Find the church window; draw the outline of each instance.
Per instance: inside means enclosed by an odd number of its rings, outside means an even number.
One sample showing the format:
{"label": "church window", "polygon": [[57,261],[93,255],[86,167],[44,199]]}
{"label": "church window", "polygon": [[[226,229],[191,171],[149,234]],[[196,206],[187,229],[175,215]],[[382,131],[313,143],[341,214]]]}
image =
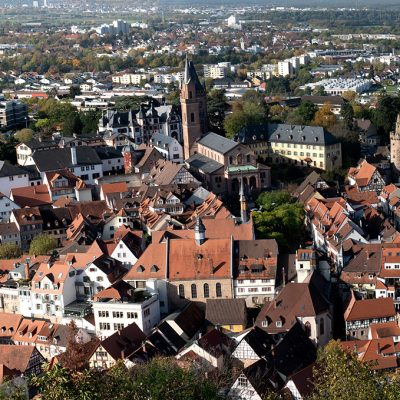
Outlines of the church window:
{"label": "church window", "polygon": [[185,296],[185,289],[183,284],[180,284],[179,287],[179,296],[180,298],[184,298]]}
{"label": "church window", "polygon": [[229,157],[229,164],[232,164],[233,162],[233,158],[231,157]]}
{"label": "church window", "polygon": [[195,118],[194,113],[191,113],[191,122],[194,123],[195,122]]}
{"label": "church window", "polygon": [[250,155],[247,155],[247,163],[251,162],[250,161]]}
{"label": "church window", "polygon": [[310,322],[306,322],[305,325],[305,332],[308,337],[312,336],[311,335],[311,326]]}
{"label": "church window", "polygon": [[197,298],[197,289],[196,284],[192,284],[191,287],[191,296],[193,299]]}
{"label": "church window", "polygon": [[238,164],[242,164],[243,162],[243,157],[240,153],[237,157],[237,162]]}

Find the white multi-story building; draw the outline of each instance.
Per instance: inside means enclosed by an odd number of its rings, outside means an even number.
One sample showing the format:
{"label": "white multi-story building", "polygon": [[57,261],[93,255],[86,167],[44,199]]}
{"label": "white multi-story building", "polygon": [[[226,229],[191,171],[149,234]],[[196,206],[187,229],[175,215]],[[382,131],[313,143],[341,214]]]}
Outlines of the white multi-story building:
{"label": "white multi-story building", "polygon": [[[0,222],[7,221],[13,209],[20,209],[20,206],[14,202],[8,197],[2,193],[0,191]],[[3,239],[1,238],[0,238],[1,241]],[[4,243],[3,240],[2,243]]]}
{"label": "white multi-story building", "polygon": [[293,68],[292,63],[288,60],[284,60],[286,61],[279,61],[278,64],[278,72],[279,76],[293,75]]}
{"label": "white multi-story building", "polygon": [[[140,289],[136,289],[124,281],[120,281],[108,288],[96,294],[93,303],[93,312],[95,316],[96,328],[97,335],[106,338],[135,322],[138,327],[148,336],[154,327],[160,322],[160,304],[157,289],[156,279],[152,291],[144,291]],[[119,297],[114,297],[117,291]]]}
{"label": "white multi-story building", "polygon": [[204,77],[207,78],[211,78],[215,79],[224,78],[226,75],[226,67],[217,65],[205,65],[203,66],[204,72]]}
{"label": "white multi-story building", "polygon": [[174,138],[163,134],[155,133],[150,140],[150,144],[154,146],[165,158],[166,160],[181,163],[184,161],[183,156],[183,149],[181,144]]}
{"label": "white multi-story building", "polygon": [[[31,299],[31,317],[49,319],[53,322],[61,323],[64,307],[76,300],[76,292],[75,288],[76,272],[75,268],[71,265],[63,264],[53,264],[49,261],[46,263],[42,263],[37,270],[35,275],[32,280],[32,285],[30,293]],[[30,304],[25,305],[29,307]]]}
{"label": "white multi-story building", "polygon": [[142,80],[149,81],[151,75],[147,74],[125,74],[123,75],[117,75],[112,77],[112,81],[115,83],[124,84],[132,84],[139,85]]}

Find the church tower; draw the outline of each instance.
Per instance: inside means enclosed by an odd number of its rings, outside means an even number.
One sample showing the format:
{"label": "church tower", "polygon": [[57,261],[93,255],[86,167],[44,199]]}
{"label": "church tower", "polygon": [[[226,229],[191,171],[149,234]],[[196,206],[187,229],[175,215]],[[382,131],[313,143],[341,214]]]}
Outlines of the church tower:
{"label": "church tower", "polygon": [[399,182],[400,172],[400,114],[399,114],[396,121],[395,132],[390,132],[390,159],[392,166],[392,181]]}
{"label": "church tower", "polygon": [[129,142],[123,147],[122,152],[124,159],[125,170],[125,174],[129,174],[134,172],[134,168],[136,164],[136,151],[134,147],[131,142]]}
{"label": "church tower", "polygon": [[197,146],[196,141],[200,139],[202,135],[208,131],[207,107],[206,102],[206,93],[205,89],[200,82],[194,67],[193,62],[186,57],[184,74],[180,92],[180,98],[182,113],[182,125],[184,148],[184,154],[185,160],[197,152]]}
{"label": "church tower", "polygon": [[248,216],[248,201],[247,196],[245,192],[244,181],[243,177],[242,176],[241,181],[239,195],[240,208],[241,212],[241,217],[242,223],[247,223],[249,219]]}

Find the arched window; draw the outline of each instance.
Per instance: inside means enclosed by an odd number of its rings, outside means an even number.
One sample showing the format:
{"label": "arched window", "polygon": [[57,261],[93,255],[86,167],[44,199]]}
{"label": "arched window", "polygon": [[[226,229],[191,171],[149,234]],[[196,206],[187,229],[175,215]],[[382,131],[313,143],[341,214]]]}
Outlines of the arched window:
{"label": "arched window", "polygon": [[191,122],[194,123],[195,122],[195,118],[194,113],[191,113]]}
{"label": "arched window", "polygon": [[216,297],[218,298],[222,297],[222,287],[220,283],[216,283]]}
{"label": "arched window", "polygon": [[320,320],[320,335],[323,335],[324,333],[324,320],[322,317]]}
{"label": "arched window", "polygon": [[184,298],[185,296],[185,289],[183,284],[180,284],[179,287],[179,296],[180,298]]}
{"label": "arched window", "polygon": [[204,298],[209,298],[209,287],[208,283],[205,283],[204,286]]}
{"label": "arched window", "polygon": [[229,164],[232,164],[233,163],[233,159],[231,155],[229,158]]}
{"label": "arched window", "polygon": [[305,332],[308,337],[311,337],[311,326],[310,322],[306,322],[305,325]]}
{"label": "arched window", "polygon": [[250,155],[247,155],[247,163],[250,163]]}
{"label": "arched window", "polygon": [[192,91],[190,91],[189,94],[189,98],[192,99]]}
{"label": "arched window", "polygon": [[238,164],[242,164],[243,162],[243,157],[240,153],[237,157],[237,162]]}
{"label": "arched window", "polygon": [[193,299],[197,298],[197,289],[196,284],[192,284],[191,287],[191,296]]}

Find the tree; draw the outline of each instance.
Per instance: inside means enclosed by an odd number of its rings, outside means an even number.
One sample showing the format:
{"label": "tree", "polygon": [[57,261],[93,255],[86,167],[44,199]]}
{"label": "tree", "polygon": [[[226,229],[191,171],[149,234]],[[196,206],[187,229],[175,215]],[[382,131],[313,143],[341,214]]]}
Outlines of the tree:
{"label": "tree", "polygon": [[73,319],[69,324],[68,330],[68,334],[66,346],[66,351],[61,354],[58,357],[63,366],[68,369],[74,371],[83,371],[89,367],[89,362],[87,355],[87,351],[85,347],[81,342],[79,335],[79,329]]}
{"label": "tree", "polygon": [[302,124],[305,125],[310,125],[315,116],[319,109],[318,108],[314,103],[308,100],[302,102],[298,108],[293,112],[293,115],[296,116],[301,117],[303,121]]}
{"label": "tree", "polygon": [[332,110],[332,107],[330,102],[325,102],[327,103],[324,103],[321,109],[316,113],[311,125],[314,126],[322,127],[326,129],[327,129],[335,125],[337,121]]}
{"label": "tree", "polygon": [[350,104],[352,103],[343,103],[340,110],[340,116],[343,118],[344,124],[348,129],[353,129],[354,110],[352,105]]}
{"label": "tree", "polygon": [[171,399],[178,400],[218,400],[224,398],[220,391],[218,386],[212,379],[206,378],[204,371],[198,371],[194,363],[189,362],[182,367],[174,358],[159,357],[154,359],[147,363],[141,362],[128,370],[121,361],[106,372],[96,369],[88,369],[78,373],[58,363],[51,367],[46,363],[44,375],[31,379],[32,384],[40,388],[41,400],[57,400],[61,399],[78,400],[112,400],[123,399],[142,400],[146,399],[159,400]]}
{"label": "tree", "polygon": [[20,249],[19,245],[18,247],[15,243],[9,243],[5,244],[0,244],[0,259],[5,260],[11,259],[15,259],[19,257],[21,253]]}
{"label": "tree", "polygon": [[17,131],[14,136],[19,142],[23,142],[30,141],[34,140],[34,131],[30,129],[23,129],[18,131]]}
{"label": "tree", "polygon": [[317,96],[325,96],[326,94],[325,89],[324,91],[324,86],[320,85],[316,85],[318,86],[315,86],[312,92],[312,95]]}
{"label": "tree", "polygon": [[115,106],[112,108],[121,112],[126,112],[132,109],[134,110],[139,108],[139,106],[150,101],[150,97],[146,95],[142,96],[125,96],[117,97],[115,100]]}
{"label": "tree", "polygon": [[374,68],[372,64],[370,67],[370,68],[368,76],[368,79],[373,79],[374,77]]}
{"label": "tree", "polygon": [[342,99],[343,98],[349,101],[353,101],[357,98],[359,97],[357,93],[356,92],[352,90],[347,90],[349,91],[345,91],[342,95]]}
{"label": "tree", "polygon": [[70,99],[74,99],[77,96],[82,94],[82,92],[79,86],[77,85],[71,85],[69,89],[69,93],[68,96]]}
{"label": "tree", "polygon": [[81,120],[78,114],[74,113],[76,114],[71,114],[67,117],[63,126],[63,133],[68,136],[72,136],[73,133],[80,134],[82,131],[82,127],[83,125]]}
{"label": "tree", "polygon": [[219,90],[213,90],[207,93],[207,110],[209,126],[209,130],[219,134],[224,135],[223,123],[225,118],[225,113],[227,109],[228,105],[227,100],[223,92]]}
{"label": "tree", "polygon": [[58,243],[57,239],[52,235],[50,234],[44,234],[44,233],[37,236],[31,241],[29,254],[43,255],[47,255],[48,253],[56,248]]}
{"label": "tree", "polygon": [[318,356],[317,365],[313,371],[313,381],[314,387],[309,399],[314,399],[357,400],[361,399],[388,400],[397,399],[400,388],[398,378],[390,373],[379,371],[371,371],[376,362],[370,361],[359,360],[357,352],[350,350],[344,350],[338,341],[333,340],[322,349],[318,349]]}

